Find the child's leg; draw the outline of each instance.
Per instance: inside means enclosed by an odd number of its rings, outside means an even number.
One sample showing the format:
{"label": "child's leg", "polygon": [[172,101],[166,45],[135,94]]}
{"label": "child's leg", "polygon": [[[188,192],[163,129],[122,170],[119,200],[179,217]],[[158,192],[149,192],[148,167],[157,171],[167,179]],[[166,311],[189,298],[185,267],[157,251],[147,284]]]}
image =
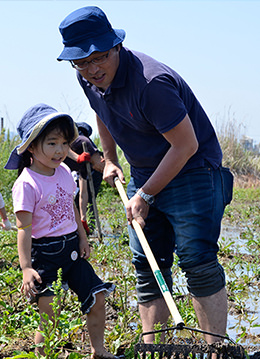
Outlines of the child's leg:
{"label": "child's leg", "polygon": [[[42,313],[46,313],[51,320],[53,320],[53,313],[52,306],[49,304],[52,303],[53,299],[54,296],[42,296],[41,298],[40,296],[38,303],[39,310],[40,316]],[[37,331],[35,335],[35,344],[39,344],[44,342],[44,338],[40,331]],[[40,348],[36,348],[35,352],[38,353],[39,353],[44,356],[45,355],[44,351],[44,347],[38,347]],[[41,317],[41,321],[39,326],[39,330],[43,330],[42,323],[43,319],[42,316]]]}
{"label": "child's leg", "polygon": [[95,355],[107,358],[114,358],[113,354],[107,352],[104,346],[104,339],[105,317],[105,297],[103,292],[101,292],[96,294],[96,301],[95,305],[91,309],[89,314],[88,312],[87,318],[88,330],[91,344],[91,348],[94,355],[95,358]]}

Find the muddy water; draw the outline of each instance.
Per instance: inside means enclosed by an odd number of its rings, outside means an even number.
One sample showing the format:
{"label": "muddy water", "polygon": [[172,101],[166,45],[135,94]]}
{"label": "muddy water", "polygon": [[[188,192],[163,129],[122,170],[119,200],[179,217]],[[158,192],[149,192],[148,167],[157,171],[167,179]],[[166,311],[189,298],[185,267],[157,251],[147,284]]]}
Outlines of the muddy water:
{"label": "muddy water", "polygon": [[[248,285],[243,282],[242,276],[246,274],[250,279],[251,272],[250,267],[245,262],[245,267],[240,265],[234,266],[233,270],[229,273],[226,273],[227,281],[232,281],[236,283],[241,283],[241,287],[243,287],[243,295],[235,298],[234,306],[236,303],[240,310],[233,310],[231,305],[228,315],[227,331],[230,337],[236,340],[239,338],[239,343],[243,345],[250,345],[255,344],[260,352],[260,298],[259,283]],[[242,230],[237,227],[229,225],[223,225],[219,242],[224,246],[230,245],[231,253],[237,253],[247,255],[255,254],[248,248],[247,241],[241,235]],[[242,333],[247,333],[244,337],[240,339]]]}

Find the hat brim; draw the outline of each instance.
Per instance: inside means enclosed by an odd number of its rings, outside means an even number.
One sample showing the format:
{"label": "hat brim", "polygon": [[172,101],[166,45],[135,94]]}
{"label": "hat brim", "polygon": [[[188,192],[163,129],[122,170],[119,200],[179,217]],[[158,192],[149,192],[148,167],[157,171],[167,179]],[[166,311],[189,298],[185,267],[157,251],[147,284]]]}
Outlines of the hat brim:
{"label": "hat brim", "polygon": [[91,39],[90,43],[90,39],[84,40],[78,43],[73,46],[65,46],[61,54],[57,59],[59,61],[65,60],[66,61],[76,60],[85,58],[89,56],[94,52],[104,52],[109,50],[119,44],[124,40],[126,34],[124,30],[120,29],[114,29],[113,31],[106,34],[101,35]]}
{"label": "hat brim", "polygon": [[33,140],[37,138],[40,134],[46,127],[48,125],[54,120],[61,117],[68,119],[73,125],[74,133],[73,141],[72,142],[76,139],[75,134],[75,133],[79,133],[78,132],[77,128],[73,120],[68,114],[60,112],[56,112],[50,114],[46,116],[35,125],[30,135],[25,142],[18,146],[17,151],[18,154],[22,154],[30,145]]}
{"label": "hat brim", "polygon": [[17,151],[18,146],[13,149],[5,166],[3,167],[6,169],[11,170],[15,170],[19,168],[19,166],[21,159],[21,155],[20,157],[17,153]]}
{"label": "hat brim", "polygon": [[59,112],[55,112],[46,116],[35,125],[29,137],[23,142],[19,145],[15,147],[11,153],[9,158],[4,168],[7,169],[13,170],[18,169],[21,161],[21,155],[27,150],[30,145],[50,123],[58,118],[65,118],[70,121],[72,126],[71,128],[74,132],[74,135],[72,140],[71,143],[75,141],[75,140],[78,136],[78,130],[76,125],[72,118],[72,117],[65,113]]}

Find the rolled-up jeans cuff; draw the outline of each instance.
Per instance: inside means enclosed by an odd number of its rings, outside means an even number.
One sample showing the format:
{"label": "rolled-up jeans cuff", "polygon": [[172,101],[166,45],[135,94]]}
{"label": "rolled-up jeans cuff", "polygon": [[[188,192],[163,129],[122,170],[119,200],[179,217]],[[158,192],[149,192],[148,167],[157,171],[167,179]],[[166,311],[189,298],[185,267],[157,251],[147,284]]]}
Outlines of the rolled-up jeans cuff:
{"label": "rolled-up jeans cuff", "polygon": [[[136,272],[137,282],[136,288],[137,292],[138,304],[143,303],[151,301],[159,298],[162,297],[162,294],[159,286],[157,282],[151,269],[146,269],[142,270],[138,269]],[[172,293],[173,280],[172,279],[172,272],[170,268],[163,268],[162,267],[161,272],[167,285],[170,292]]]}
{"label": "rolled-up jeans cuff", "polygon": [[225,275],[223,267],[219,263],[218,261],[213,261],[208,263],[191,268],[185,269],[185,275],[187,279],[187,284],[189,292],[193,296],[199,297],[203,297],[212,295],[216,293],[225,287]]}

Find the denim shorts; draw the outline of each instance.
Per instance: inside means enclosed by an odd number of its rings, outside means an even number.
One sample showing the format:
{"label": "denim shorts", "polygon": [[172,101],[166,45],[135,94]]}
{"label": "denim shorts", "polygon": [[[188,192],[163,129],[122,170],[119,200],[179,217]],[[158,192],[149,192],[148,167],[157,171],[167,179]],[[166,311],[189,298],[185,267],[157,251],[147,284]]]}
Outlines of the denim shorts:
{"label": "denim shorts", "polygon": [[82,313],[88,313],[93,305],[95,304],[95,294],[104,290],[106,296],[116,287],[111,283],[103,283],[101,279],[97,276],[89,262],[79,256],[79,239],[77,231],[67,235],[56,237],[45,237],[32,240],[32,267],[38,272],[42,279],[42,283],[35,282],[35,286],[38,292],[36,297],[37,301],[40,296],[50,296],[55,295],[52,286],[53,282],[57,280],[57,272],[59,268],[62,268],[62,281],[63,289],[67,290],[69,288],[76,293],[81,304]]}
{"label": "denim shorts", "polygon": [[[196,268],[207,265],[205,264],[217,262],[217,253],[219,248],[217,243],[220,232],[221,222],[225,207],[231,200],[232,196],[233,177],[228,169],[221,167],[215,170],[210,166],[200,168],[192,169],[172,180],[160,193],[155,196],[155,201],[150,207],[148,216],[145,221],[144,233],[151,248],[158,264],[161,269],[171,268],[173,261],[173,254],[176,253],[179,259],[178,264],[184,272],[190,273],[191,268]],[[137,273],[145,273],[150,267],[134,230],[129,226],[130,245],[133,255],[133,264],[135,265]],[[140,185],[135,179],[131,178],[127,191],[129,199],[133,196]]]}

